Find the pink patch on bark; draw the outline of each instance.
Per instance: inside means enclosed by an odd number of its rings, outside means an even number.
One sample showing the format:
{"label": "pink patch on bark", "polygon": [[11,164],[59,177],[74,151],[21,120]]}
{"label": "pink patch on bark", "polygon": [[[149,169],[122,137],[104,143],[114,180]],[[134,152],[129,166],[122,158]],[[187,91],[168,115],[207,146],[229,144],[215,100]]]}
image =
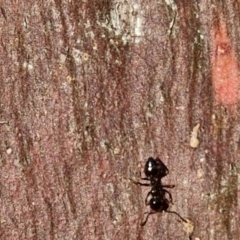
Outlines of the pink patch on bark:
{"label": "pink patch on bark", "polygon": [[212,79],[215,95],[216,100],[222,104],[227,107],[235,104],[238,102],[239,80],[238,62],[230,40],[227,33],[226,24],[220,21],[220,25],[213,31],[215,33],[212,35],[213,53],[211,58],[212,68]]}

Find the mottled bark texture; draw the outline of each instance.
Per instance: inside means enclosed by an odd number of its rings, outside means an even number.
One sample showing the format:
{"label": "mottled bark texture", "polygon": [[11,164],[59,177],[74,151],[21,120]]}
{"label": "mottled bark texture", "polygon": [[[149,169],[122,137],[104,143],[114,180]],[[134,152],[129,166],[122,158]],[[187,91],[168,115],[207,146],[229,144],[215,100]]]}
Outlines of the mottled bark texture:
{"label": "mottled bark texture", "polygon": [[[240,1],[198,0],[193,1],[165,0],[114,0],[61,0],[25,1],[0,1],[0,27],[1,31],[0,52],[1,57],[0,122],[0,239],[6,240],[25,239],[81,239],[140,240],[151,239],[238,240],[240,235],[240,196],[239,163],[240,153],[239,142],[240,136],[239,101]],[[148,189],[133,184],[128,178],[137,179],[148,156],[159,157],[168,167],[170,172],[163,182],[177,185],[171,190],[174,204],[169,208],[194,222],[194,232],[189,234],[174,214],[160,213],[152,215],[144,228],[139,225],[147,208],[143,203]]]}

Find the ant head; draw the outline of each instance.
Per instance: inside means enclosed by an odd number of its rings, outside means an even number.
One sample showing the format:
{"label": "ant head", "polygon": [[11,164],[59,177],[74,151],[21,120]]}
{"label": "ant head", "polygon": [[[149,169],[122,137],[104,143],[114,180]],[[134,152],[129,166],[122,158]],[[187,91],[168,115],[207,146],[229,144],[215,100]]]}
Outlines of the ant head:
{"label": "ant head", "polygon": [[154,159],[155,158],[149,157],[145,165],[144,171],[147,178],[152,179],[150,178],[155,178],[160,179],[168,174],[168,172],[169,172],[167,168],[162,161],[158,158]]}
{"label": "ant head", "polygon": [[149,204],[151,209],[155,211],[161,212],[162,211],[166,211],[168,209],[169,205],[168,200],[161,197],[152,197],[154,198],[150,199]]}

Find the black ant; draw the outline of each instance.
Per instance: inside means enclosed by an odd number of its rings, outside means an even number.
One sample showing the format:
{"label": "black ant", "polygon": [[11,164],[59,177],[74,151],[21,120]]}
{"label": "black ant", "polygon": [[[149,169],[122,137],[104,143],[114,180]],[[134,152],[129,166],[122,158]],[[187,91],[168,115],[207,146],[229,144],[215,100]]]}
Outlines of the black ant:
{"label": "black ant", "polygon": [[[137,182],[132,180],[135,184],[143,186],[150,186],[152,187],[150,191],[148,193],[145,200],[145,204],[150,206],[151,210],[153,210],[154,211],[146,212],[147,214],[146,219],[141,223],[141,227],[145,225],[148,219],[149,215],[154,214],[158,212],[163,212],[163,211],[177,215],[182,221],[187,222],[185,219],[180,216],[177,212],[173,211],[167,210],[169,208],[169,204],[172,203],[172,196],[170,192],[165,189],[166,188],[173,188],[176,186],[174,185],[163,185],[161,181],[162,178],[166,176],[169,172],[168,168],[165,165],[159,158],[153,159],[155,158],[150,157],[147,161],[144,168],[144,172],[146,176],[145,178],[141,178],[141,180],[146,180],[151,182],[149,183],[145,183]],[[148,200],[150,195],[151,196],[150,200]],[[165,196],[168,195],[168,197]]]}

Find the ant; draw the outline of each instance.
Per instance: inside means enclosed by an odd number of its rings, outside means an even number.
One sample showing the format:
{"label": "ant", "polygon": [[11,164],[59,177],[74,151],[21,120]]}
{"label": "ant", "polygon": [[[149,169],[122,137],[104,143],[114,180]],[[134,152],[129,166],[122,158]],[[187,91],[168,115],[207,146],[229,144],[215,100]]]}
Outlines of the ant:
{"label": "ant", "polygon": [[[146,219],[141,223],[141,227],[145,225],[147,221],[149,216],[158,212],[163,212],[163,211],[177,215],[182,221],[187,222],[185,219],[180,216],[177,212],[173,211],[167,210],[169,208],[169,204],[172,203],[172,196],[170,192],[165,189],[166,188],[173,188],[176,186],[174,185],[163,185],[161,181],[162,178],[166,176],[169,172],[168,168],[165,165],[159,158],[153,159],[155,158],[150,157],[147,161],[144,168],[144,172],[146,176],[145,178],[141,178],[141,180],[145,180],[150,182],[149,183],[145,183],[137,182],[133,180],[130,180],[135,184],[143,186],[150,186],[152,187],[150,191],[148,193],[145,200],[145,205],[149,205],[152,211],[144,213],[146,214],[147,213]],[[149,201],[149,196],[151,196],[150,200]]]}

